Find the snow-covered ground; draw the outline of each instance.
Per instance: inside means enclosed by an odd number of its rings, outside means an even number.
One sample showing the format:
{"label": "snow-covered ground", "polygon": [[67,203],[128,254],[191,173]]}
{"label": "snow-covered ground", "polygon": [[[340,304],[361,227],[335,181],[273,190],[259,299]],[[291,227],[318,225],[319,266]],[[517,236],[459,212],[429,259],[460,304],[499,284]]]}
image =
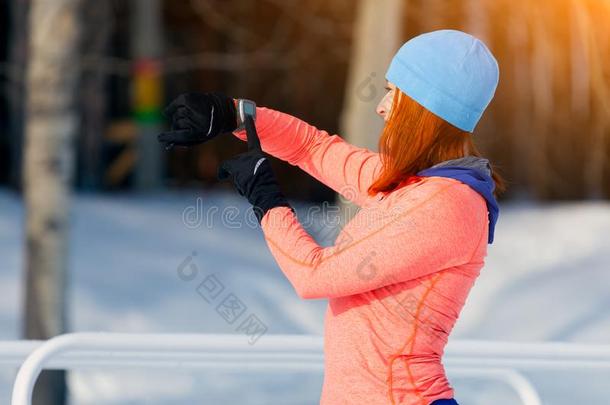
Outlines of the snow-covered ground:
{"label": "snow-covered ground", "polygon": [[[73,199],[70,256],[70,331],[156,332],[161,333],[236,333],[237,324],[246,316],[253,313],[267,328],[267,333],[295,333],[322,334],[325,300],[300,300],[273,260],[258,229],[252,226],[235,226],[249,205],[234,193],[195,191],[157,194],[78,195]],[[450,338],[491,339],[521,341],[557,341],[610,343],[610,203],[606,202],[540,204],[502,203],[494,244],[490,246],[487,261]],[[323,377],[317,373],[286,374],[251,374],[236,372],[143,372],[137,370],[116,372],[80,371],[69,374],[73,404],[315,404],[319,397]],[[0,189],[0,339],[18,339],[20,320],[23,225],[23,207],[18,196]],[[596,404],[610,403],[609,371],[571,373],[559,371],[551,373],[529,373],[547,404],[558,405],[579,403]],[[510,389],[486,380],[451,378],[459,403],[466,404],[518,404]],[[218,301],[232,294],[244,305],[244,316],[230,325],[216,308],[220,301],[209,303],[197,291],[201,283],[212,278],[223,287]],[[14,370],[0,370],[0,403],[8,403]],[[309,228],[323,245],[332,243],[333,231],[313,225]],[[300,218],[307,207],[301,204],[298,208]],[[231,212],[241,213],[231,220]]]}

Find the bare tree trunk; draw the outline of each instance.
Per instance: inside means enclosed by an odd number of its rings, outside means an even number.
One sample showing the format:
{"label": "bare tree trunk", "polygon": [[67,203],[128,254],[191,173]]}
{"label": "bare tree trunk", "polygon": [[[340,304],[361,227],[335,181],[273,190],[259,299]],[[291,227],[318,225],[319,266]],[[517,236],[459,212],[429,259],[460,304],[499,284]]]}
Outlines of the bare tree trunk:
{"label": "bare tree trunk", "polygon": [[27,58],[27,16],[29,0],[16,0],[10,4],[11,37],[9,48],[9,96],[8,100],[9,104],[10,129],[11,163],[9,176],[11,185],[17,188],[21,187],[21,176],[22,162],[21,155],[23,147],[24,85],[24,68]]}
{"label": "bare tree trunk", "polygon": [[571,90],[571,104],[572,112],[576,114],[580,114],[585,121],[589,118],[590,108],[590,92],[591,86],[590,79],[589,42],[587,36],[589,32],[587,26],[587,11],[581,1],[576,0],[572,0],[570,6],[571,6],[570,19],[570,32]]}
{"label": "bare tree trunk", "polygon": [[[584,119],[590,122],[589,130],[590,142],[588,146],[589,156],[584,162],[584,180],[586,197],[590,199],[601,199],[604,195],[604,171],[607,159],[606,154],[606,145],[607,117],[610,110],[609,94],[603,69],[603,56],[607,49],[592,32],[594,22],[589,10],[585,8],[581,2],[571,1],[572,31],[572,106],[574,111],[585,115]],[[590,112],[591,100],[593,95],[594,109]]]}
{"label": "bare tree trunk", "polygon": [[[106,123],[107,92],[105,88],[108,74],[95,65],[82,74],[80,81],[80,100],[82,104],[82,132],[79,148],[78,159],[81,174],[79,179],[85,189],[97,189],[100,185],[102,178],[102,144]],[[102,60],[106,56],[110,38],[114,27],[114,23],[111,13],[112,4],[108,1],[98,1],[90,4],[84,9],[82,18],[83,30],[81,36],[82,48],[87,54],[87,59]]]}
{"label": "bare tree trunk", "polygon": [[[533,41],[532,52],[532,86],[533,108],[532,139],[530,145],[532,149],[532,158],[530,166],[530,177],[539,197],[544,199],[550,197],[552,181],[551,164],[548,155],[550,150],[549,145],[550,128],[555,101],[553,97],[553,86],[554,74],[553,65],[554,55],[550,37],[548,24],[531,24]],[[549,12],[541,5],[537,4],[530,7],[532,21],[547,21]]]}
{"label": "bare tree trunk", "polygon": [[[393,56],[401,45],[404,0],[389,0],[381,2],[374,0],[359,0],[357,16],[355,24],[350,67],[346,88],[345,105],[341,120],[341,133],[350,143],[376,151],[379,135],[383,127],[383,121],[376,113],[376,106],[384,95],[385,73]],[[352,215],[348,214],[346,220]],[[346,209],[351,207],[346,205]]]}
{"label": "bare tree trunk", "polygon": [[528,170],[532,170],[529,165],[522,162],[532,162],[533,151],[530,146],[530,140],[533,135],[531,128],[531,85],[530,54],[528,50],[528,31],[527,18],[521,7],[516,6],[510,8],[510,13],[507,17],[510,29],[506,31],[508,51],[515,62],[510,66],[513,86],[511,90],[513,95],[511,104],[512,110],[510,128],[511,128],[510,145],[512,152],[512,171],[515,180],[511,187],[516,198],[528,200],[532,199],[532,190],[535,186],[528,176]]}
{"label": "bare tree trunk", "polygon": [[[32,0],[30,13],[29,62],[27,73],[26,131],[25,149],[24,185],[26,209],[26,256],[25,337],[31,339],[46,339],[66,331],[66,287],[69,191],[73,172],[73,154],[72,143],[77,122],[77,115],[74,104],[76,82],[78,75],[77,48],[80,31],[79,22],[80,0]],[[66,397],[65,377],[63,372],[49,372],[42,376],[36,387],[33,404],[64,404]]]}
{"label": "bare tree trunk", "polygon": [[419,11],[420,16],[419,17],[421,27],[424,33],[425,32],[447,28],[445,24],[448,16],[451,12],[450,8],[452,3],[445,0],[425,0],[420,2]]}

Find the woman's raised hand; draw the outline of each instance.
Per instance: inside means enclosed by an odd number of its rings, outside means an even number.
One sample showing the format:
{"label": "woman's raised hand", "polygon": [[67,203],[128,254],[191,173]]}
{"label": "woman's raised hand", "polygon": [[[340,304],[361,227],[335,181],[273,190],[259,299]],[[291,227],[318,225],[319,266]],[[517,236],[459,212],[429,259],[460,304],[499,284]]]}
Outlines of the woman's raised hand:
{"label": "woman's raised hand", "polygon": [[206,93],[186,93],[182,94],[172,101],[162,114],[171,122],[171,129],[158,135],[158,141],[165,145],[167,150],[174,146],[188,147],[205,142],[222,133],[235,131],[237,124],[237,115],[234,100],[219,92],[210,92]]}
{"label": "woman's raised hand", "polygon": [[270,163],[262,150],[260,142],[253,118],[248,115],[245,119],[248,151],[236,156],[221,163],[217,176],[219,180],[230,180],[240,194],[248,199],[260,224],[267,211],[275,207],[282,206],[291,207],[287,200],[281,191],[277,182]]}

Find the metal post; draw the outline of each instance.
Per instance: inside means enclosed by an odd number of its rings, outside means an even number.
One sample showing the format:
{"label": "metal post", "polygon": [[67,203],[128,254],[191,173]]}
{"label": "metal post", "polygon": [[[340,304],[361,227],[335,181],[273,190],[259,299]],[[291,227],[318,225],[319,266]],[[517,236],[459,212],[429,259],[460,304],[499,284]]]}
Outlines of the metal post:
{"label": "metal post", "polygon": [[137,157],[134,176],[135,188],[142,190],[155,188],[160,185],[163,167],[161,149],[155,136],[160,132],[160,111],[162,100],[161,72],[159,61],[162,51],[162,37],[161,0],[132,0],[132,52],[135,60],[133,76],[133,104],[135,116],[138,126]]}

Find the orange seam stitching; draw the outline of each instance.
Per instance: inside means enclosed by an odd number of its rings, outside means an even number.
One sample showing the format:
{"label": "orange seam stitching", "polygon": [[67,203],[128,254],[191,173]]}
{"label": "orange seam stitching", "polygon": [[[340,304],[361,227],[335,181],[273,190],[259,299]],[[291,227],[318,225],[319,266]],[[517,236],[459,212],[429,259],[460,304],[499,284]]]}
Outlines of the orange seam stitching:
{"label": "orange seam stitching", "polygon": [[[422,307],[424,301],[427,296],[432,290],[434,286],[440,279],[443,275],[443,273],[438,273],[434,278],[430,286],[422,298],[421,298],[418,310]],[[415,385],[412,373],[410,369],[410,365],[405,358],[404,361],[407,367],[407,371],[408,371],[412,386],[416,386]],[[412,338],[410,352],[414,351],[413,350],[416,338],[416,333],[418,330],[417,326],[414,331],[413,340]],[[421,396],[419,391],[415,391],[419,397],[421,402],[426,405],[425,399]]]}
{"label": "orange seam stitching", "polygon": [[304,262],[294,258],[283,250],[271,237],[265,239],[270,243],[282,254],[295,263],[307,267],[316,267],[325,261],[366,240],[380,232],[390,225],[397,221],[408,214],[409,214],[423,205],[439,194],[450,188],[462,185],[461,184],[452,184],[441,189],[425,200],[403,213],[394,220],[349,245],[344,248],[339,250],[324,258],[320,259],[316,265],[312,265],[308,262]]}
{"label": "orange seam stitching", "polygon": [[[390,357],[389,374],[390,381],[388,385],[390,398],[392,405],[396,405],[395,404],[392,393],[392,375],[393,373],[391,367],[395,359],[399,356],[400,352]],[[443,273],[439,273],[433,280],[420,301],[416,313],[415,319],[418,319],[417,314],[425,297],[429,293],[440,277]],[[417,323],[415,323],[414,331],[412,335],[407,340],[401,349],[401,352],[411,341],[411,352],[414,346],[417,329]],[[478,242],[469,261],[471,263],[478,250],[481,245],[485,231],[485,225],[484,225],[479,238]],[[415,385],[408,361],[403,359],[412,385]],[[420,396],[421,401],[426,405],[423,398]],[[420,394],[417,392],[418,396]]]}
{"label": "orange seam stitching", "polygon": [[[399,357],[409,343],[410,341],[412,344],[410,349],[412,352],[418,328],[417,326],[417,322],[414,322],[414,330],[410,337],[406,341],[398,352],[390,357],[389,362],[388,391],[390,399],[392,405],[395,405],[392,391],[393,387],[393,373],[392,366],[395,359]],[[418,307],[414,316],[415,320],[419,320],[418,315],[421,310],[423,302],[436,283],[438,282],[442,275],[442,273],[438,273],[435,277],[418,303]],[[410,369],[410,366],[406,360],[404,360],[411,383],[415,387],[414,379]],[[423,397],[416,391],[417,394],[422,402],[426,405]]]}

